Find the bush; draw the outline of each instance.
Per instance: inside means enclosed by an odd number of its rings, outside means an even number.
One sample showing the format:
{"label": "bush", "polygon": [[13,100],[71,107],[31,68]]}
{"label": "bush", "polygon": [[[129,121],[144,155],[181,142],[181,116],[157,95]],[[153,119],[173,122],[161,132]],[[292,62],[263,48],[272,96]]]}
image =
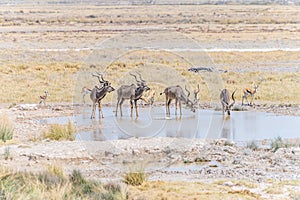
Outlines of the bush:
{"label": "bush", "polygon": [[1,116],[0,119],[0,137],[3,142],[7,142],[5,141],[10,140],[13,138],[13,131],[14,131],[10,122],[7,116]]}
{"label": "bush", "polygon": [[61,170],[56,167],[52,167],[47,171],[36,174],[23,172],[19,172],[15,173],[10,170],[0,168],[0,199],[84,199],[88,200],[93,199],[106,199],[117,200],[126,199],[126,195],[121,191],[121,187],[117,185],[104,186],[100,183],[86,180],[84,178],[79,171],[75,170],[72,173],[69,178],[61,175]]}
{"label": "bush", "polygon": [[256,151],[258,149],[258,145],[253,141],[247,144],[247,148],[252,149],[250,150]]}
{"label": "bush", "polygon": [[70,180],[73,186],[73,192],[76,196],[80,196],[83,197],[84,195],[91,196],[95,197],[98,196],[96,190],[97,192],[96,188],[100,186],[100,185],[95,182],[85,180],[85,179],[80,172],[81,171],[75,170],[74,169],[72,173],[70,176]]}
{"label": "bush", "polygon": [[0,129],[0,137],[3,142],[7,142],[5,141],[10,140],[13,138],[13,129],[9,128],[11,127],[1,126]]}
{"label": "bush", "polygon": [[44,137],[47,138],[54,140],[69,140],[73,141],[75,138],[74,134],[75,132],[75,128],[72,122],[69,119],[68,125],[66,125],[54,124],[50,125],[50,129],[48,132],[44,133]]}
{"label": "bush", "polygon": [[147,177],[147,176],[143,170],[140,170],[136,172],[132,172],[132,171],[125,174],[124,179],[124,181],[127,185],[131,185],[136,186],[140,185],[144,182],[146,181]]}
{"label": "bush", "polygon": [[126,199],[120,194],[122,194],[121,191],[122,193],[121,186],[119,184],[111,183],[106,183],[108,184],[104,185],[104,189],[108,192],[102,194],[101,197],[101,199],[106,200],[113,200]]}
{"label": "bush", "polygon": [[274,153],[275,152],[280,148],[287,148],[288,146],[288,144],[284,143],[281,137],[278,137],[274,139],[271,144],[271,149]]}

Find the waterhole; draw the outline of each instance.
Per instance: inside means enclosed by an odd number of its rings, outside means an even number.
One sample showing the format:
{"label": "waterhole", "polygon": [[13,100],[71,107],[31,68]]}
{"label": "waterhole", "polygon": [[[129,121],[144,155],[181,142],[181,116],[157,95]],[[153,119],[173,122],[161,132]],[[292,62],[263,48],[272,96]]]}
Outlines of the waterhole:
{"label": "waterhole", "polygon": [[98,114],[96,111],[96,119],[90,119],[91,107],[85,107],[80,114],[69,117],[46,118],[42,120],[42,123],[51,124],[67,124],[70,119],[76,126],[79,131],[76,135],[76,140],[88,140],[99,141],[125,139],[132,137],[166,137],[189,138],[207,138],[212,139],[225,138],[234,141],[251,141],[269,139],[273,139],[278,137],[285,138],[300,138],[300,116],[289,116],[277,115],[270,113],[259,112],[241,111],[232,112],[230,117],[222,115],[222,111],[204,110],[200,110],[194,113],[183,108],[183,113],[181,118],[175,115],[175,109],[171,108],[171,117],[166,117],[164,107],[142,108],[139,109],[139,116],[137,119],[134,113],[130,118],[130,110],[124,106],[123,111],[123,117],[119,116],[115,117],[114,108],[108,107],[103,107],[104,118],[98,118]]}

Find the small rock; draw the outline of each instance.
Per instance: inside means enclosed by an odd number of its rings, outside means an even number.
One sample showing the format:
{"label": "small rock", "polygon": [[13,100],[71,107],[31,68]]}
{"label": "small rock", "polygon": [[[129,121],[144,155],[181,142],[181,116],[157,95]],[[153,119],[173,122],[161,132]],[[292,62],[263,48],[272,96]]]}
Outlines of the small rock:
{"label": "small rock", "polygon": [[61,107],[55,107],[51,109],[54,111],[62,111],[64,109]]}
{"label": "small rock", "polygon": [[181,160],[181,155],[177,154],[172,154],[168,156],[170,157],[168,158],[175,160]]}
{"label": "small rock", "polygon": [[186,158],[183,158],[183,162],[186,163],[193,163],[194,161],[194,159],[188,157],[184,157]]}
{"label": "small rock", "polygon": [[225,183],[224,181],[223,186],[232,187],[235,185],[230,181],[226,182]]}
{"label": "small rock", "polygon": [[109,156],[113,155],[111,152],[107,151],[105,151],[104,154],[106,157]]}
{"label": "small rock", "polygon": [[236,149],[230,146],[226,146],[226,148],[224,148],[224,151],[230,153],[231,154],[235,154],[236,153]]}
{"label": "small rock", "polygon": [[231,163],[234,165],[242,164],[241,163],[241,161],[239,160],[235,160]]}
{"label": "small rock", "polygon": [[140,151],[135,149],[133,150],[132,151],[132,155],[139,155],[140,153]]}

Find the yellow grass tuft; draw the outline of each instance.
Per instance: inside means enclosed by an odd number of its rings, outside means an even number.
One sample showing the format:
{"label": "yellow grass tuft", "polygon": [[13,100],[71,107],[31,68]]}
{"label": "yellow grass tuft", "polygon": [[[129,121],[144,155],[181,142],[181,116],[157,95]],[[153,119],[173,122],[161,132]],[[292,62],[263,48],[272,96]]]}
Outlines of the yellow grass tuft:
{"label": "yellow grass tuft", "polygon": [[11,120],[9,119],[7,115],[3,114],[0,117],[0,138],[2,142],[3,140],[4,144],[7,140],[11,140],[13,137],[13,133],[14,131],[13,126]]}
{"label": "yellow grass tuft", "polygon": [[50,127],[49,131],[44,133],[44,138],[47,138],[53,140],[69,140],[73,141],[75,138],[75,127],[73,123],[69,120],[67,125],[55,124],[50,125]]}
{"label": "yellow grass tuft", "polygon": [[87,180],[82,176],[80,172],[75,171],[68,177],[62,177],[60,173],[57,174],[56,170],[50,170],[36,174],[23,172],[14,172],[10,170],[4,168],[0,168],[0,177],[1,199],[65,199],[69,200],[74,199],[83,199],[87,200],[98,199],[125,199],[125,193],[120,186],[116,185],[110,185],[108,188],[97,182]]}
{"label": "yellow grass tuft", "polygon": [[233,199],[258,199],[260,196],[251,192],[247,189],[239,191],[233,190],[230,188],[222,185],[210,183],[181,182],[175,182],[153,181],[145,182],[141,185],[137,186],[129,186],[129,193],[128,198],[129,200],[146,198],[150,200],[159,199],[172,199],[176,200],[185,199],[201,199],[205,200],[212,199],[222,199],[226,200]]}

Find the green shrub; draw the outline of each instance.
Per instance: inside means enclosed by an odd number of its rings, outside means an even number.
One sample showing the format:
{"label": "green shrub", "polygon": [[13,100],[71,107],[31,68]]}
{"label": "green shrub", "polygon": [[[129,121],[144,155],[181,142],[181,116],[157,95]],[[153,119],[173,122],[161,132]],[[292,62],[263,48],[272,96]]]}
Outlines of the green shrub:
{"label": "green shrub", "polygon": [[258,149],[258,145],[253,141],[249,143],[247,143],[247,148],[252,149],[250,150],[256,151]]}
{"label": "green shrub", "polygon": [[127,199],[125,198],[121,195],[122,193],[121,186],[119,184],[111,183],[106,183],[108,184],[104,185],[104,189],[108,192],[106,192],[101,195],[101,199],[106,200],[112,200]]}
{"label": "green shrub", "polygon": [[76,196],[80,196],[83,197],[84,195],[93,196],[96,198],[96,196],[98,196],[96,192],[96,188],[100,186],[100,185],[95,182],[85,180],[80,171],[76,170],[73,170],[72,174],[70,176],[70,180],[73,185],[73,192]]}
{"label": "green shrub", "polygon": [[0,129],[0,137],[3,142],[7,142],[5,141],[10,140],[13,138],[13,129],[9,127],[1,126]]}
{"label": "green shrub", "polygon": [[280,148],[287,148],[289,146],[286,142],[285,144],[281,137],[278,137],[274,139],[271,144],[271,149],[274,153],[275,152]]}
{"label": "green shrub", "polygon": [[3,142],[7,142],[5,141],[10,140],[13,138],[13,133],[14,131],[12,126],[7,116],[1,116],[0,119],[0,137]]}

